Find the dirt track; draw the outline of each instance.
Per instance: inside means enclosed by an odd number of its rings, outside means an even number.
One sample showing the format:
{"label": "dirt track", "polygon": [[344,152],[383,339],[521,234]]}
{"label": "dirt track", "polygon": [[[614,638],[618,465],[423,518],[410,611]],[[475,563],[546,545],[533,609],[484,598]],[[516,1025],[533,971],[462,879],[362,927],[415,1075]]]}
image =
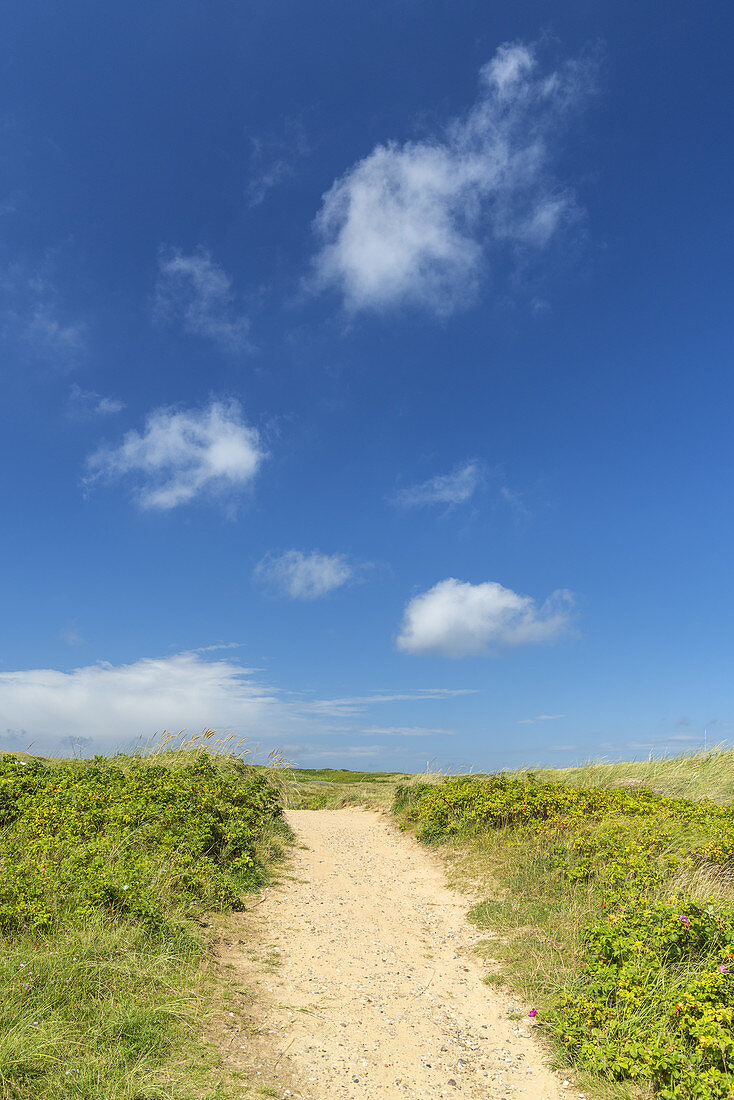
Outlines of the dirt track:
{"label": "dirt track", "polygon": [[[346,808],[338,811],[290,811],[288,818],[303,847],[295,851],[292,872],[256,907],[256,926],[247,932],[261,942],[260,953],[280,961],[265,978],[260,970],[254,1009],[260,1035],[261,1081],[285,1096],[306,1100],[464,1097],[540,1100],[580,1096],[577,1090],[549,1071],[525,1013],[518,1019],[509,1018],[513,1004],[481,981],[485,971],[470,950],[476,935],[463,919],[468,900],[447,889],[440,865],[413,840],[397,831],[376,813]],[[222,953],[244,985],[259,972],[233,939]],[[230,1050],[238,1049],[247,1062],[248,1043],[237,1019],[231,1021]]]}

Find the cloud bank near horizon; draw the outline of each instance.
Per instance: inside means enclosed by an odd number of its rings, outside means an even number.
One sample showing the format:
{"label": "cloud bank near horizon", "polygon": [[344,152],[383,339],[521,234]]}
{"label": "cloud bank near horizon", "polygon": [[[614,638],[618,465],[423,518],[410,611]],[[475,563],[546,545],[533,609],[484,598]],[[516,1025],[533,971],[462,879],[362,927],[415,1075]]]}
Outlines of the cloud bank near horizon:
{"label": "cloud bank near horizon", "polygon": [[[345,738],[373,735],[397,738],[450,733],[434,727],[365,726],[363,716],[376,706],[394,703],[450,699],[467,692],[441,688],[382,692],[345,699],[315,699],[272,687],[260,678],[260,670],[245,666],[230,657],[206,658],[205,653],[230,648],[223,644],[163,657],[143,658],[119,666],[103,662],[64,671],[50,668],[0,672],[0,749],[24,752],[33,741],[33,752],[69,755],[73,749],[84,755],[130,750],[139,738],[145,740],[165,730],[197,732],[206,728],[235,732],[266,753],[274,748],[328,738],[322,749],[335,755],[348,748]],[[355,716],[355,725],[343,721]]]}

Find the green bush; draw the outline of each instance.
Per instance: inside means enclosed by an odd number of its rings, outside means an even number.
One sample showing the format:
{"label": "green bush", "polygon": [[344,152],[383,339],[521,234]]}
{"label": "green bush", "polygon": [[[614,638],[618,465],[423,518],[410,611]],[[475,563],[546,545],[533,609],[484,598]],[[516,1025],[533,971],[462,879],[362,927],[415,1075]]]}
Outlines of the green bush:
{"label": "green bush", "polygon": [[50,768],[37,761],[24,765],[14,757],[0,757],[0,860],[9,872],[0,879],[0,929],[6,932],[28,929],[48,930],[67,918],[82,918],[96,911],[136,917],[152,929],[167,929],[172,914],[202,906],[220,908],[236,906],[242,893],[261,883],[264,869],[256,854],[259,834],[280,812],[277,793],[263,772],[250,769],[224,771],[203,753],[196,761],[174,770],[139,759],[127,771],[112,763]]}
{"label": "green bush", "polygon": [[204,912],[244,907],[244,895],[265,881],[273,832],[286,834],[278,792],[265,771],[201,752],[181,755],[169,766],[140,756],[59,763],[0,757],[0,932],[3,936],[0,982],[0,1099],[76,1097],[118,1099],[207,1095],[179,1081],[162,1086],[163,1066],[172,1050],[179,1049],[195,1012],[191,998],[205,949],[189,918]]}
{"label": "green bush", "polygon": [[543,1020],[573,1059],[583,1068],[619,1080],[643,1082],[662,1098],[730,1098],[734,1093],[734,905],[716,899],[700,904],[675,884],[697,869],[728,873],[734,860],[734,810],[704,800],[697,802],[657,795],[643,789],[579,788],[517,776],[448,779],[441,784],[399,788],[394,808],[427,842],[494,831],[506,833],[530,882],[533,868],[547,868],[570,893],[580,884],[588,883],[590,916],[575,950],[581,962],[576,976],[558,982]]}

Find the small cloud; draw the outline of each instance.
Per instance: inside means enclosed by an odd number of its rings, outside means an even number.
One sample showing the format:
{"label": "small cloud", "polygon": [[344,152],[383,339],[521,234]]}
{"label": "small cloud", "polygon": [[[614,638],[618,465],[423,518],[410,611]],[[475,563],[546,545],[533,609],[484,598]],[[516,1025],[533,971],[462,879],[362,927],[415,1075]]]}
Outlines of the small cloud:
{"label": "small cloud", "polygon": [[69,646],[76,646],[84,644],[85,640],[77,629],[76,621],[74,622],[60,632],[60,636]]}
{"label": "small cloud", "polygon": [[446,504],[450,506],[465,503],[470,500],[482,480],[482,466],[477,460],[470,460],[455,468],[450,473],[435,476],[421,483],[401,490],[395,494],[394,502],[406,508],[429,506],[435,504]]}
{"label": "small cloud", "polygon": [[256,579],[269,585],[280,593],[293,599],[306,600],[318,599],[347,584],[355,578],[355,571],[343,554],[328,555],[317,551],[307,553],[297,550],[290,550],[277,555],[269,555],[262,559],[255,568],[254,575]]}
{"label": "small cloud", "polygon": [[54,358],[58,356],[65,360],[78,358],[86,344],[86,327],[79,323],[64,324],[54,314],[49,304],[38,304],[24,327],[23,338],[30,347],[44,358]]}
{"label": "small cloud", "polygon": [[528,719],[518,720],[517,724],[534,724],[559,719],[566,716],[562,714],[549,715],[543,714]]}
{"label": "small cloud", "polygon": [[390,726],[386,727],[374,726],[358,731],[361,735],[370,736],[424,737],[427,736],[455,736],[455,731],[442,728],[437,728],[414,726]]}
{"label": "small cloud", "polygon": [[478,693],[476,689],[429,688],[399,691],[377,692],[367,695],[317,700],[303,705],[303,710],[315,714],[339,717],[347,717],[361,713],[375,705],[399,702],[422,702],[428,700],[444,701],[459,697]]}
{"label": "small cloud", "polygon": [[473,106],[432,137],[421,140],[380,144],[337,179],[325,195],[314,225],[322,245],[314,261],[314,288],[338,290],[348,311],[383,311],[404,306],[419,306],[442,318],[475,300],[490,257],[503,251],[523,255],[544,250],[563,228],[580,216],[573,194],[554,179],[551,172],[565,118],[590,92],[593,82],[590,64],[570,60],[548,74],[541,71],[534,46],[508,42],[479,72],[479,94]]}
{"label": "small cloud", "polygon": [[13,266],[0,273],[0,289],[4,300],[0,311],[0,340],[17,347],[23,354],[31,359],[66,368],[73,366],[85,355],[87,345],[87,326],[81,322],[76,322],[63,318],[56,288],[50,278],[36,272],[30,273],[19,266]]}
{"label": "small cloud", "polygon": [[237,648],[242,648],[243,643],[227,642],[229,643],[217,643],[205,646],[198,647],[194,650],[192,652],[200,654]]}
{"label": "small cloud", "polygon": [[230,277],[213,261],[209,252],[203,247],[188,255],[175,248],[161,248],[158,261],[159,269],[155,292],[154,319],[161,324],[179,324],[186,333],[210,339],[226,352],[233,353],[251,350],[249,317],[238,311]]}
{"label": "small cloud", "polygon": [[526,518],[530,516],[530,511],[524,503],[520,494],[503,484],[499,490],[500,495],[505,502],[515,512],[516,516]]}
{"label": "small cloud", "polygon": [[144,431],[129,431],[118,446],[101,448],[87,459],[86,485],[101,480],[128,479],[133,485],[133,495],[140,507],[147,509],[169,510],[204,496],[222,497],[249,489],[266,455],[257,430],[244,423],[239,403],[214,401],[206,409],[194,410],[158,409],[148,415]]}
{"label": "small cloud", "polygon": [[114,398],[102,396],[94,391],[83,389],[74,383],[69,390],[69,414],[76,419],[103,417],[116,414],[124,410],[125,404],[121,401]]}
{"label": "small cloud", "polygon": [[250,177],[246,191],[249,206],[253,208],[261,205],[271,191],[282,184],[295,174],[296,164],[310,153],[310,148],[303,125],[299,121],[288,119],[284,123],[283,133],[277,136],[251,138],[251,153],[249,167]]}
{"label": "small cloud", "polygon": [[540,606],[530,597],[521,595],[493,581],[476,584],[449,578],[414,598],[407,605],[397,644],[398,649],[412,654],[445,656],[455,658],[476,655],[487,655],[504,648],[555,641],[569,632],[573,599],[568,590],[557,590]]}
{"label": "small cloud", "polygon": [[289,744],[285,745],[283,751],[287,757],[297,757],[299,762],[305,760],[356,759],[369,759],[390,754],[392,751],[381,745],[348,745],[332,748],[325,747],[317,744]]}

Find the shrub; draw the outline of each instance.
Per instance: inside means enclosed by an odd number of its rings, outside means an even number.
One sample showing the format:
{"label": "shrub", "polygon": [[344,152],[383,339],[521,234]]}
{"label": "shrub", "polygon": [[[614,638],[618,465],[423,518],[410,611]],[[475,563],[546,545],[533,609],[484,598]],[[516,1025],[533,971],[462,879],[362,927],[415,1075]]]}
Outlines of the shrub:
{"label": "shrub", "polygon": [[664,797],[642,789],[577,788],[524,776],[499,775],[445,780],[442,784],[399,788],[394,809],[428,841],[492,831],[508,833],[520,866],[549,868],[570,895],[576,884],[590,884],[590,916],[577,944],[567,944],[567,951],[578,951],[581,966],[574,977],[556,982],[544,1022],[578,1065],[616,1079],[643,1082],[661,1097],[730,1098],[734,1093],[734,906],[719,900],[701,903],[674,886],[679,875],[696,867],[727,868],[734,859],[734,810],[708,802]]}
{"label": "shrub", "polygon": [[279,795],[264,770],[246,766],[236,759],[215,759],[203,751],[178,756],[169,766],[141,757],[61,763],[23,762],[12,756],[0,757],[0,931],[4,936],[0,981],[0,1097],[16,1100],[44,1097],[129,1099],[202,1095],[178,1072],[177,1085],[161,1084],[164,1063],[184,1044],[196,1045],[189,1028],[195,1012],[192,997],[202,959],[202,942],[188,919],[204,911],[243,907],[245,894],[263,882],[267,872],[268,846],[273,829],[285,834]]}

